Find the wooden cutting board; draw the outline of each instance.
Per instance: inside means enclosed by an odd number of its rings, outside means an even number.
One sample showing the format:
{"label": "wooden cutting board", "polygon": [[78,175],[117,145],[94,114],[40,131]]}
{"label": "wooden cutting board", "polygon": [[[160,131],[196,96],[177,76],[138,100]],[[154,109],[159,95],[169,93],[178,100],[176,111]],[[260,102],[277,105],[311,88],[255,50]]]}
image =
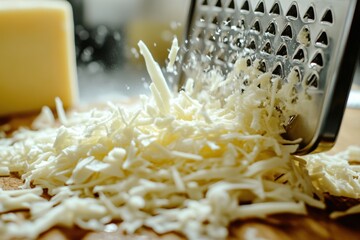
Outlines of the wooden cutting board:
{"label": "wooden cutting board", "polygon": [[[360,239],[360,214],[336,220],[330,220],[325,212],[317,210],[309,209],[309,216],[301,216],[285,214],[269,217],[265,219],[250,219],[233,223],[230,227],[230,235],[229,239],[255,239],[256,235],[259,239],[270,239],[268,240],[283,239],[287,240],[294,239],[327,239],[356,240]],[[133,235],[124,235],[121,231],[117,230],[110,232],[91,232],[74,227],[73,229],[55,228],[41,235],[39,239],[44,240],[68,240],[72,239],[101,240],[134,239],[148,240],[149,239],[165,239],[172,240],[185,238],[173,233],[167,234],[160,236],[148,229],[142,229]],[[350,145],[356,145],[360,146],[360,109],[347,109],[343,121],[339,136],[335,146],[329,153],[335,153],[344,150]],[[8,123],[11,129],[15,129],[21,126],[28,126],[35,116],[21,116],[16,118],[0,119],[0,124]],[[14,176],[10,177],[0,178],[0,187],[7,189],[13,189],[20,185],[21,181]]]}

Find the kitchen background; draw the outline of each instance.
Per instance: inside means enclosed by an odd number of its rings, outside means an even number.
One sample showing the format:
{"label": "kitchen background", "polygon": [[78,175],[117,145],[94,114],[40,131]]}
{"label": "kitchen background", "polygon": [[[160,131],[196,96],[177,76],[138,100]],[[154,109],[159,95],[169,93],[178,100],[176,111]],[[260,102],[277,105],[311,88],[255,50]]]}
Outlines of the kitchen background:
{"label": "kitchen background", "polygon": [[[117,100],[129,96],[148,93],[148,87],[150,80],[144,66],[144,62],[138,50],[137,44],[140,39],[147,44],[155,59],[162,66],[164,67],[173,36],[177,36],[180,43],[183,37],[183,31],[185,27],[190,0],[67,0],[72,4],[74,11],[76,50],[77,57],[80,97],[81,102],[90,103],[108,100]],[[353,86],[347,106],[360,108],[360,64],[358,64]]]}
{"label": "kitchen background", "polygon": [[147,93],[150,80],[145,68],[143,59],[138,50],[137,44],[140,39],[147,44],[155,59],[161,66],[165,66],[168,53],[173,37],[177,36],[181,43],[183,30],[186,24],[187,14],[190,0],[73,0],[67,0],[72,4],[74,12],[75,32],[76,49],[80,95],[81,102],[90,103],[108,100],[116,100],[129,96]]}

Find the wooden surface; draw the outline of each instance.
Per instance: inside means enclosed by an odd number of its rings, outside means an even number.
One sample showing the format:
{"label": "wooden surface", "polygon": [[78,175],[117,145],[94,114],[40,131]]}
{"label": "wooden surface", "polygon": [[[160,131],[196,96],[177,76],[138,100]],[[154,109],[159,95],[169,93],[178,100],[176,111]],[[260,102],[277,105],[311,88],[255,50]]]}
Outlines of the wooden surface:
{"label": "wooden surface", "polygon": [[[230,227],[230,231],[231,235],[228,239],[255,239],[255,237],[272,240],[279,239],[320,239],[338,239],[345,240],[360,239],[360,215],[356,215],[336,220],[330,220],[327,216],[326,212],[310,209],[309,216],[283,215],[274,216],[263,219],[251,219],[244,221],[233,223]],[[133,235],[125,235],[117,230],[113,232],[99,232],[95,233],[84,230],[78,229],[74,227],[73,229],[55,228],[39,236],[41,240],[65,240],[69,239],[104,240],[127,239],[139,239],[143,240],[152,239],[185,239],[174,233],[159,236],[148,229],[142,229]],[[334,153],[344,150],[350,145],[356,145],[360,146],[360,110],[351,109],[347,109],[336,145],[329,153]],[[28,125],[34,117],[19,117],[14,119],[1,119],[0,124],[9,123],[8,128],[8,132],[23,125]],[[21,181],[15,176],[0,179],[0,187],[7,189],[12,189],[21,184]]]}
{"label": "wooden surface", "polygon": [[349,145],[355,145],[360,146],[360,109],[347,109],[345,112],[338,138],[334,147],[329,153],[333,153],[345,150]]}

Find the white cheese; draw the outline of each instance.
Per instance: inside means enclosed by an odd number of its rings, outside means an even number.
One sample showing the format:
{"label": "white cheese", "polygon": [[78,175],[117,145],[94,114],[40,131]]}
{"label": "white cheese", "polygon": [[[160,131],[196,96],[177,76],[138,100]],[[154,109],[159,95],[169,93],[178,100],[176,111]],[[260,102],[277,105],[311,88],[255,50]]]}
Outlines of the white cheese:
{"label": "white cheese", "polygon": [[342,217],[348,215],[355,214],[359,214],[360,212],[360,204],[356,205],[350,208],[345,211],[341,212],[335,212],[331,213],[330,217],[333,218],[337,218]]}
{"label": "white cheese", "polygon": [[169,61],[167,67],[167,71],[169,72],[173,72],[174,70],[174,64],[176,60],[177,54],[180,48],[179,49],[178,41],[176,37],[175,36],[172,42],[172,44],[168,57]]}
{"label": "white cheese", "polygon": [[63,106],[62,102],[58,96],[55,100],[57,113],[58,113],[60,122],[64,125],[68,124],[67,123],[67,120],[65,112]]}
{"label": "white cheese", "polygon": [[354,198],[360,198],[360,173],[358,165],[350,165],[349,161],[353,161],[354,158],[355,162],[360,151],[360,147],[352,146],[346,151],[333,156],[331,156],[324,154],[310,155],[306,157],[307,165],[309,171],[309,175],[311,178],[315,187],[319,190],[326,192],[334,196],[340,196]]}
{"label": "white cheese", "polygon": [[[40,115],[34,120],[32,124],[32,128],[37,129],[42,129],[53,126],[55,123],[55,119],[53,114],[50,108],[46,106],[44,106],[41,111]],[[62,109],[62,106],[58,106],[61,107]]]}
{"label": "white cheese", "polygon": [[146,62],[147,70],[155,86],[159,93],[159,95],[162,101],[163,101],[165,113],[169,113],[168,112],[170,108],[170,101],[172,97],[172,95],[168,87],[164,76],[159,65],[155,62],[149,50],[145,44],[141,41],[138,44],[138,45],[140,49],[140,53],[144,56],[145,62]]}

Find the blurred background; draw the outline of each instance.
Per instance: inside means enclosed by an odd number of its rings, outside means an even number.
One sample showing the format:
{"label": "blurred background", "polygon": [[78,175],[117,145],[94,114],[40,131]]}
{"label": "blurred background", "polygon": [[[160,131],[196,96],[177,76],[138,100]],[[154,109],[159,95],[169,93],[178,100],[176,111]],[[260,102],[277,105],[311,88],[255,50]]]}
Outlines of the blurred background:
{"label": "blurred background", "polygon": [[143,40],[152,53],[155,59],[162,67],[166,66],[166,60],[173,39],[175,35],[181,43],[186,22],[190,0],[72,0],[68,0],[72,5],[74,13],[76,49],[80,95],[81,102],[89,103],[107,100],[117,100],[123,96],[135,95],[147,93],[150,81],[144,65],[144,61],[138,50],[137,42]]}
{"label": "blurred background", "polygon": [[[67,0],[72,4],[74,12],[76,49],[81,103],[89,103],[107,100],[116,100],[128,96],[148,93],[149,78],[145,68],[143,59],[138,50],[137,44],[139,40],[143,40],[147,45],[158,63],[164,68],[173,37],[177,36],[180,43],[183,39],[183,32],[185,28],[190,0]],[[360,108],[360,59],[351,94],[347,106]]]}

